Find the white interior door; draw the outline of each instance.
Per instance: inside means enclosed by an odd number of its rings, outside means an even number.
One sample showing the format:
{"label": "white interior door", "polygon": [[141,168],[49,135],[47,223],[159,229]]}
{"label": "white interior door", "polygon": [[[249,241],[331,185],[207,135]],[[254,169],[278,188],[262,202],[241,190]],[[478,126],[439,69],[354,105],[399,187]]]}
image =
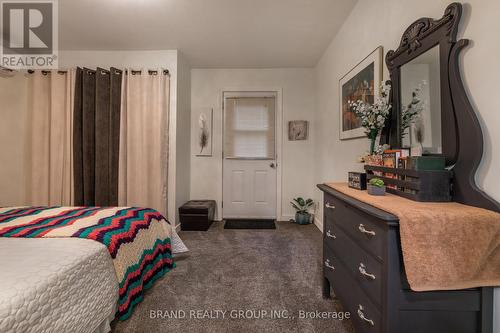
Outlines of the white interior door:
{"label": "white interior door", "polygon": [[224,144],[223,167],[223,218],[276,218],[277,177],[276,152],[276,140],[275,136],[276,128],[276,98],[275,94],[264,96],[224,96]]}

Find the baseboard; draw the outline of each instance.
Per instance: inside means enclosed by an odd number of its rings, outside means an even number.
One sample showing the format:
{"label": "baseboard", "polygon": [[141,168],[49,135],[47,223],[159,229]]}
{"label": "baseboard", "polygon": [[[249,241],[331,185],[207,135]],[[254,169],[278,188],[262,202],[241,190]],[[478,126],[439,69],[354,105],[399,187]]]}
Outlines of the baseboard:
{"label": "baseboard", "polygon": [[[294,219],[294,215],[283,215],[279,217],[275,220],[279,221],[283,221],[288,222],[290,219]],[[219,222],[224,220],[219,220],[217,219],[213,221]]]}
{"label": "baseboard", "polygon": [[290,219],[294,219],[294,215],[283,215],[277,220],[280,221],[287,221],[287,223]]}
{"label": "baseboard", "polygon": [[323,232],[323,225],[322,221],[320,221],[316,216],[314,219],[314,223],[317,228],[322,232]]}
{"label": "baseboard", "polygon": [[[323,223],[315,215],[314,220],[314,224],[322,233],[323,231]],[[292,215],[282,215],[278,221],[289,221],[289,220],[294,218],[294,216]],[[176,227],[176,229],[180,227],[180,225]],[[215,220],[217,222],[221,222],[216,220]]]}
{"label": "baseboard", "polygon": [[[314,224],[322,233],[323,231],[323,224],[315,215],[314,220]],[[294,216],[292,215],[282,215],[278,221],[289,221],[289,220],[294,218]],[[214,220],[214,222],[220,222],[223,220]],[[180,225],[179,225],[175,229],[180,228]]]}

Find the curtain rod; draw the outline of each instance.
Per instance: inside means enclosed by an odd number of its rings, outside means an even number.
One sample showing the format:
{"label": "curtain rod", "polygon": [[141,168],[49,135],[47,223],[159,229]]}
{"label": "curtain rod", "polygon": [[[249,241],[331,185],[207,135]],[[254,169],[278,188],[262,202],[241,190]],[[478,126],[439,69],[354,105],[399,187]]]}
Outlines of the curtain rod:
{"label": "curtain rod", "polygon": [[[132,75],[140,74],[143,72],[140,70],[130,70],[130,71]],[[158,70],[148,70],[149,75],[156,75],[158,74]],[[169,70],[164,70],[161,72],[165,75],[170,75]],[[124,72],[122,70],[116,69],[114,69],[120,72]],[[128,70],[125,70],[125,73],[128,73]]]}
{"label": "curtain rod", "polygon": [[0,77],[4,78],[13,77],[15,75],[16,71],[12,69],[2,66],[0,66]]}
{"label": "curtain rod", "polygon": [[0,70],[10,72],[15,72],[15,70],[2,66],[0,66]]}
{"label": "curtain rod", "polygon": [[[131,74],[133,75],[142,74],[142,70],[130,70]],[[148,74],[151,75],[156,75],[158,74],[158,70],[148,70]],[[52,72],[49,70],[41,70],[41,73],[44,75],[50,74]],[[63,74],[67,73],[67,70],[60,70],[56,72],[59,74]],[[128,71],[128,70],[123,71],[118,69],[113,69],[117,71],[115,72],[121,73],[125,72],[127,75]],[[162,72],[165,76],[170,74],[168,70],[163,70]],[[90,73],[94,73],[97,71],[95,70],[85,68],[85,70],[92,72]],[[100,69],[97,69],[105,73],[109,73],[109,70]],[[27,72],[30,74],[34,74],[35,70],[28,70]],[[12,71],[14,70],[7,69],[5,70]]]}
{"label": "curtain rod", "polygon": [[[14,73],[18,71],[6,67],[0,66],[0,73],[2,72],[14,75]],[[130,70],[131,75],[138,75],[142,74],[142,70]],[[151,75],[156,75],[158,74],[158,70],[148,70],[148,74]],[[47,70],[41,70],[42,75],[47,75],[51,73],[53,71]],[[127,74],[130,71],[126,70],[125,71],[113,68],[116,72],[120,74],[124,72]],[[62,75],[67,73],[67,70],[58,70],[57,73]],[[26,71],[29,75],[35,73],[35,70],[30,69]],[[161,72],[165,75],[170,75],[169,70],[164,70]],[[105,73],[109,73],[109,70],[106,70],[98,68],[100,70],[104,72]],[[97,71],[85,68],[89,71],[94,73]]]}
{"label": "curtain rod", "polygon": [[[44,75],[50,74],[53,71],[47,70],[41,70],[41,73]],[[68,72],[65,70],[60,70],[56,72],[59,74],[64,74]],[[26,71],[28,72],[26,73],[31,74],[35,73],[35,70],[30,70],[32,69]]]}

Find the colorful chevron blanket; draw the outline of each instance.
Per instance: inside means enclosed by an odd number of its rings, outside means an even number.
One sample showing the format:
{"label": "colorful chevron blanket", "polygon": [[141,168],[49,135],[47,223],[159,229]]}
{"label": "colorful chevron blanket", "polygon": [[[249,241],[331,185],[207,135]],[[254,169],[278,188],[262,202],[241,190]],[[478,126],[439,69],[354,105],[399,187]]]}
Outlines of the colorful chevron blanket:
{"label": "colorful chevron blanket", "polygon": [[142,301],[144,292],[158,279],[174,267],[171,250],[171,239],[172,229],[164,217],[157,211],[145,208],[125,207],[104,208],[100,207],[23,207],[21,208],[0,208],[0,237],[45,238],[77,237],[98,241],[106,246],[111,256],[119,284],[119,299],[117,307],[117,317],[121,320],[125,320],[130,316],[135,305]]}

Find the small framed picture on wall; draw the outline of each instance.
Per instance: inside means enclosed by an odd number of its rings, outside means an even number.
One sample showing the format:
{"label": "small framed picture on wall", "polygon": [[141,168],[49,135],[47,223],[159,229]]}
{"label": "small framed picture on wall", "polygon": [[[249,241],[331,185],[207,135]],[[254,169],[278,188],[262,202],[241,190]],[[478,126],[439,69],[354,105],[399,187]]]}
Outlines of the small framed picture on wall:
{"label": "small framed picture on wall", "polygon": [[289,121],[288,124],[288,135],[289,141],[293,141],[306,140],[308,139],[308,128],[309,122],[304,120],[296,120],[294,121]]}

